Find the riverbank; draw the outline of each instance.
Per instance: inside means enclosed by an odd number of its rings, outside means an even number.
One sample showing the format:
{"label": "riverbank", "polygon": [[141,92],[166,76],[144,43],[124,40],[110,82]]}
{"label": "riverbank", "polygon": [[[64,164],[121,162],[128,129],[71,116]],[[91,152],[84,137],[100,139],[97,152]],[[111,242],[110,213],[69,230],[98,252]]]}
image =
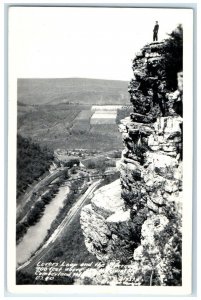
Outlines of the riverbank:
{"label": "riverbank", "polygon": [[65,199],[70,190],[68,186],[63,186],[59,188],[59,192],[58,193],[55,197],[45,208],[44,213],[39,222],[37,222],[34,226],[30,226],[23,238],[21,242],[19,244],[16,249],[16,259],[17,265],[21,264],[28,260],[30,257],[32,253],[34,253],[46,237],[48,230],[51,226],[52,223],[55,219],[59,213],[59,210],[63,207]]}

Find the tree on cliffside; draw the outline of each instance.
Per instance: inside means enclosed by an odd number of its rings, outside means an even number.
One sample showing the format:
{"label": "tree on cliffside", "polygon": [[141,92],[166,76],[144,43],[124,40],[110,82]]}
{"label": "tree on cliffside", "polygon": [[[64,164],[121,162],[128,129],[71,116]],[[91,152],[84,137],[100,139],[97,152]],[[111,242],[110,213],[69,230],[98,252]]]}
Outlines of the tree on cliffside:
{"label": "tree on cliffside", "polygon": [[169,38],[165,40],[164,46],[163,49],[163,53],[165,58],[164,63],[164,68],[166,72],[167,88],[173,91],[177,89],[177,73],[183,70],[183,29],[181,23],[170,35],[169,33]]}

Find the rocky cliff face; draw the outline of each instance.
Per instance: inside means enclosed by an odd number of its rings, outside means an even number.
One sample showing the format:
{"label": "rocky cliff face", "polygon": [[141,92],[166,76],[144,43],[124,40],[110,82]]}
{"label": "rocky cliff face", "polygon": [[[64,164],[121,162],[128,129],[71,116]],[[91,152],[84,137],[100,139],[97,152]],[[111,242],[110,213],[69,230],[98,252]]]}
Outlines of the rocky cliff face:
{"label": "rocky cliff face", "polygon": [[[144,47],[136,56],[133,62],[134,79],[131,80],[129,87],[130,98],[133,105],[133,113],[128,117],[122,120],[119,128],[121,132],[125,148],[122,153],[122,157],[119,166],[120,171],[121,193],[119,197],[119,205],[115,206],[112,197],[105,196],[107,201],[100,201],[98,205],[95,198],[89,206],[83,209],[81,216],[81,222],[87,247],[94,254],[102,261],[128,261],[132,264],[138,264],[138,270],[141,269],[144,276],[142,280],[146,283],[146,276],[150,277],[148,285],[157,277],[155,284],[166,285],[169,279],[168,274],[174,254],[169,255],[171,247],[176,244],[178,265],[175,272],[181,277],[179,256],[181,252],[181,244],[179,240],[181,221],[182,175],[182,73],[178,73],[178,89],[174,91],[168,89],[166,84],[165,61],[163,43],[153,43]],[[164,238],[163,243],[159,243],[160,237]],[[111,212],[111,202],[114,206]]]}
{"label": "rocky cliff face", "polygon": [[134,79],[130,83],[129,90],[134,111],[131,116],[121,121],[120,129],[125,147],[122,156],[120,168],[121,174],[122,197],[125,201],[125,205],[131,209],[131,219],[134,221],[138,215],[143,215],[142,223],[150,216],[154,214],[161,214],[166,215],[172,203],[180,203],[182,188],[182,105],[182,94],[181,73],[179,77],[179,89],[173,92],[169,91],[166,86],[166,79],[164,69],[163,43],[154,43],[143,48],[141,52],[137,55],[133,62]]}
{"label": "rocky cliff face", "polygon": [[96,191],[91,203],[83,208],[81,214],[81,225],[85,238],[85,245],[90,252],[96,255],[99,260],[106,262],[114,260],[120,260],[124,259],[126,261],[132,259],[134,245],[134,241],[132,235],[131,227],[129,223],[130,219],[130,210],[126,210],[124,202],[121,196],[121,189],[119,180],[117,180],[112,183],[103,187]]}

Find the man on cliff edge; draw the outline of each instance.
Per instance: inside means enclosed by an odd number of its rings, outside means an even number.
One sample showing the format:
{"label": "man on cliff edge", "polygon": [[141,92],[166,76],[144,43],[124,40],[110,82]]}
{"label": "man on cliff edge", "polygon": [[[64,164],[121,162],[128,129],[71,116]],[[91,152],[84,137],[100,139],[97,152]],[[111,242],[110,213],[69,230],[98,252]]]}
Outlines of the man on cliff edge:
{"label": "man on cliff edge", "polygon": [[158,21],[156,21],[153,31],[153,41],[158,41],[158,34],[159,26]]}

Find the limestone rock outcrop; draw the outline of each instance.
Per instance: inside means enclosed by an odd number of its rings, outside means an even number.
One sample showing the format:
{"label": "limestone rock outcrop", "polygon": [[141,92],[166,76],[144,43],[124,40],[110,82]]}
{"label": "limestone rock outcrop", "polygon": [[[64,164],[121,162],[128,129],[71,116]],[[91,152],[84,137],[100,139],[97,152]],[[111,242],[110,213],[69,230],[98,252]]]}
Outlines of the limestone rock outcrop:
{"label": "limestone rock outcrop", "polygon": [[172,92],[167,89],[165,73],[163,67],[163,43],[153,43],[143,48],[142,52],[137,55],[133,62],[133,67],[135,79],[131,81],[129,89],[134,112],[128,117],[121,121],[120,129],[125,147],[122,156],[120,167],[122,191],[122,197],[125,201],[125,205],[131,209],[132,220],[139,214],[141,210],[146,210],[145,220],[151,214],[165,213],[170,201],[180,201],[182,189],[182,117],[176,103],[182,102],[182,93],[181,74],[179,88],[177,91]]}
{"label": "limestone rock outcrop", "polygon": [[[122,261],[128,262],[143,273],[143,284],[153,285],[151,281],[155,280],[155,284],[164,285],[170,280],[168,273],[171,267],[171,263],[174,259],[172,252],[168,250],[175,245],[179,252],[176,259],[179,267],[181,260],[181,241],[179,237],[181,233],[182,189],[182,162],[183,156],[182,149],[183,141],[182,132],[183,128],[182,111],[183,88],[182,79],[182,72],[178,73],[178,88],[175,92],[167,86],[166,74],[164,66],[165,62],[163,43],[156,42],[145,46],[136,56],[133,62],[133,69],[134,77],[131,81],[128,89],[133,107],[133,112],[120,122],[119,129],[122,134],[124,149],[118,166],[120,173],[120,181],[121,187],[117,187],[118,181],[112,184],[115,188],[108,193],[110,187],[97,193],[90,204],[84,207],[81,214],[81,224],[85,238],[85,243],[89,251],[97,256],[103,262]],[[159,235],[164,236],[164,247],[157,246]],[[175,272],[176,276],[181,277],[178,268]],[[136,286],[140,277],[136,275]],[[154,264],[150,258],[152,256]]]}
{"label": "limestone rock outcrop", "polygon": [[82,209],[80,219],[81,225],[85,239],[85,244],[89,252],[96,255],[99,260],[107,262],[115,259],[118,260],[128,260],[132,258],[134,240],[132,239],[130,221],[130,210],[125,208],[125,204],[121,196],[121,189],[119,180],[117,180],[112,183],[105,186],[96,191],[94,196],[92,199],[91,204],[87,205]]}

